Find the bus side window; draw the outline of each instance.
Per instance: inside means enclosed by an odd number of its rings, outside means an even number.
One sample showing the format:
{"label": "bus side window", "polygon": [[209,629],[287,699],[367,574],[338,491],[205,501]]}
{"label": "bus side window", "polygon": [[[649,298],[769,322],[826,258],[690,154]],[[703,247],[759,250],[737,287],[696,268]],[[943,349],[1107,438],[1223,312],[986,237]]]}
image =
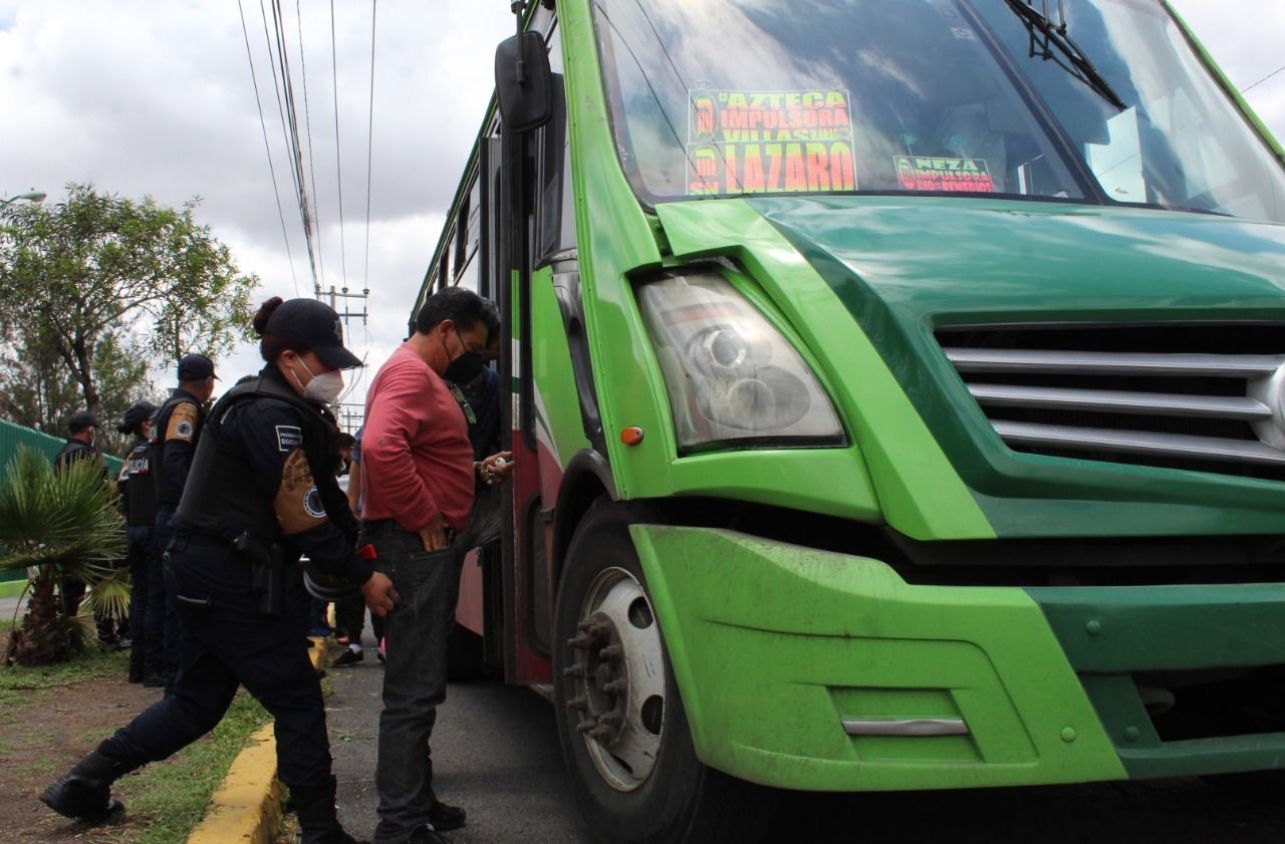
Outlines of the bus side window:
{"label": "bus side window", "polygon": [[478,256],[481,234],[481,209],[480,182],[476,173],[460,210],[454,244],[455,260],[455,284],[480,293],[481,262]]}

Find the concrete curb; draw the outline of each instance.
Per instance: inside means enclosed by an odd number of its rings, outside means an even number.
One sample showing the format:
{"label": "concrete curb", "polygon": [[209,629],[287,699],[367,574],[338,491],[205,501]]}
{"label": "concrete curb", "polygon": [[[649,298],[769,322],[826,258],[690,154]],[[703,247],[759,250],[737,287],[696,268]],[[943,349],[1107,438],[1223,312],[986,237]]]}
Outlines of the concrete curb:
{"label": "concrete curb", "polygon": [[[187,838],[188,844],[269,844],[275,837],[281,815],[281,788],[276,776],[276,750],[273,730],[275,726],[270,723],[259,729],[248,739],[246,747],[239,753],[212,799],[204,818]],[[326,638],[309,636],[312,646],[308,654],[316,669],[324,666],[326,659]]]}

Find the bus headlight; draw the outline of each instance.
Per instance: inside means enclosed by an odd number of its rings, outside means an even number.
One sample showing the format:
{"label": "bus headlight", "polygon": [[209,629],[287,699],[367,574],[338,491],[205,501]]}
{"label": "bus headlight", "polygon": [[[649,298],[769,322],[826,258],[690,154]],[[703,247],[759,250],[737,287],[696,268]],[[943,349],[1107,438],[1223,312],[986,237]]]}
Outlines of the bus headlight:
{"label": "bus headlight", "polygon": [[710,271],[671,275],[638,288],[638,301],[666,381],[679,447],[686,448],[724,441],[760,441],[765,445],[823,441],[842,443],[843,431],[833,407],[811,370],[781,333],[723,277]]}

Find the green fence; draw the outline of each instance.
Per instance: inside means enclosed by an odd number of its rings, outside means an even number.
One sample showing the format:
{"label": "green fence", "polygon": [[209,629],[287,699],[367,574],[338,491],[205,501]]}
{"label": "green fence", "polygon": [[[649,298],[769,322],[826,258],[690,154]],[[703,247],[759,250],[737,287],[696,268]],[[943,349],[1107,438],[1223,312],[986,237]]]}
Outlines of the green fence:
{"label": "green fence", "polygon": [[[19,447],[24,446],[47,457],[51,462],[63,445],[66,440],[4,420],[0,420],[0,467],[5,467],[18,452]],[[109,455],[103,455],[109,471],[113,475],[118,474],[123,462],[121,458]],[[0,582],[25,579],[25,572],[0,572]]]}

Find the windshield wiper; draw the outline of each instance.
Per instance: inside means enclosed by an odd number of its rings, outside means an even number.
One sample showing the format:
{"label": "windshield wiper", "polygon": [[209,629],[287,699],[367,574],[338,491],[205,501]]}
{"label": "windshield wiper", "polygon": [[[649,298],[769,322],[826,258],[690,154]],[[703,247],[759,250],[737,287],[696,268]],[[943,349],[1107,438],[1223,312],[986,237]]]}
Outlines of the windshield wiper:
{"label": "windshield wiper", "polygon": [[[1061,0],[1057,0],[1060,23],[1055,23],[1031,5],[1034,0],[1006,0],[1008,6],[1019,18],[1027,29],[1030,36],[1030,57],[1038,56],[1046,60],[1050,60],[1087,85],[1100,96],[1123,112],[1127,107],[1106,80],[1069,36]],[[1065,62],[1054,53],[1054,48],[1064,58]],[[1048,0],[1043,0],[1044,7],[1047,12]]]}

